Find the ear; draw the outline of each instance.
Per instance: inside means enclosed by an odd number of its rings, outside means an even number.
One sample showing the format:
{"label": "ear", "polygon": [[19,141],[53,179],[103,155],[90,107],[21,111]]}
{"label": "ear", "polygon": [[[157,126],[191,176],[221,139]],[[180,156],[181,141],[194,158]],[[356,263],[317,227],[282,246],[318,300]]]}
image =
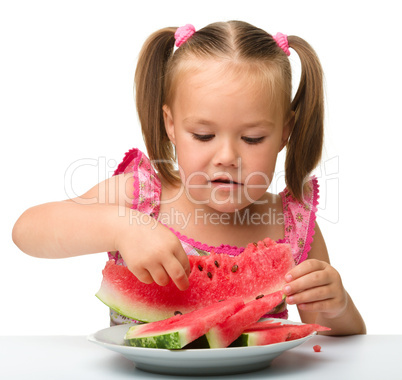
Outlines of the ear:
{"label": "ear", "polygon": [[287,143],[294,126],[295,120],[295,114],[292,110],[289,116],[283,127],[282,137],[282,141],[279,152],[280,151],[285,147]]}
{"label": "ear", "polygon": [[173,144],[175,144],[175,140],[174,127],[173,117],[171,111],[171,110],[166,104],[162,106],[163,112],[163,114],[165,129],[168,136],[170,140]]}

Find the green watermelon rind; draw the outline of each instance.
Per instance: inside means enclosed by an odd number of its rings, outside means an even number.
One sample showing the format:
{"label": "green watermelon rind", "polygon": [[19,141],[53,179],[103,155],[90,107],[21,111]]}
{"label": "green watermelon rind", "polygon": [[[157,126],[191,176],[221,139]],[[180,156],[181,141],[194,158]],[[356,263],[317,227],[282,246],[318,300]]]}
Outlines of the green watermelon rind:
{"label": "green watermelon rind", "polygon": [[[136,316],[136,320],[140,322],[148,322],[147,317],[142,315],[138,307],[134,308],[127,304],[124,299],[120,302],[116,302],[119,298],[119,293],[110,288],[106,285],[102,285],[102,287],[95,295],[98,299],[111,309],[123,316],[131,320],[134,313]],[[170,316],[165,313],[158,314],[159,320],[168,318]],[[119,305],[123,305],[123,308],[119,306]]]}
{"label": "green watermelon rind", "polygon": [[260,333],[262,332],[256,331],[255,332],[251,332],[243,333],[234,341],[230,344],[230,347],[241,347],[256,346],[261,345],[260,342]]}
{"label": "green watermelon rind", "polygon": [[242,333],[234,342],[231,343],[230,347],[243,347],[252,346],[256,344],[251,344],[251,342],[249,340],[249,334]]}
{"label": "green watermelon rind", "polygon": [[[129,319],[134,319],[137,321],[146,323],[151,322],[157,320],[163,320],[172,317],[175,313],[165,309],[157,309],[155,305],[153,311],[153,317],[151,321],[149,317],[149,312],[146,306],[140,303],[136,304],[127,303],[125,297],[111,287],[106,283],[102,283],[102,285],[98,292],[95,295],[99,300],[111,309],[123,316]],[[186,309],[183,313],[187,312]]]}
{"label": "green watermelon rind", "polygon": [[130,338],[130,328],[125,338],[126,342],[131,346],[138,347],[155,348],[176,349],[180,349],[189,343],[186,337],[186,330],[172,331],[174,332],[164,334],[141,337]]}
{"label": "green watermelon rind", "polygon": [[223,322],[229,317],[241,309],[244,305],[243,301],[240,296],[220,303],[212,304],[205,308],[197,310],[187,314],[174,316],[168,319],[140,325],[131,326],[124,337],[125,341],[131,346],[152,348],[179,349],[182,348],[206,333],[211,328],[217,324]]}

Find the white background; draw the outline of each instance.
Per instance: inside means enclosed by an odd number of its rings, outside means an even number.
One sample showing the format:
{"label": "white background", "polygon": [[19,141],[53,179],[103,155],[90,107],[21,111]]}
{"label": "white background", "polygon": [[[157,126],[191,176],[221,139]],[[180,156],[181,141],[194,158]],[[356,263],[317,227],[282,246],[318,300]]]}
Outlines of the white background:
{"label": "white background", "polygon": [[[35,259],[24,254],[12,243],[11,233],[14,222],[23,211],[36,204],[69,198],[72,189],[78,195],[110,175],[127,150],[134,146],[144,149],[134,104],[132,90],[135,65],[139,50],[146,37],[158,28],[193,23],[197,29],[215,21],[242,19],[273,33],[295,34],[309,41],[319,54],[325,72],[327,101],[325,150],[322,164],[317,171],[321,186],[321,201],[318,220],[329,250],[332,264],[341,273],[344,284],[364,317],[370,334],[402,333],[400,321],[401,222],[402,210],[399,193],[401,120],[400,113],[402,83],[400,42],[401,32],[398,2],[392,1],[204,1],[57,1],[14,1],[0,2],[0,106],[2,183],[1,194],[0,335],[71,334],[87,334],[108,326],[108,309],[94,295],[99,287],[106,254],[58,260]],[[280,191],[282,156],[277,166],[279,173],[275,191]],[[65,173],[73,173],[71,183],[65,184]],[[298,320],[297,312],[291,307],[291,319]],[[297,71],[297,55],[293,54],[292,59]]]}

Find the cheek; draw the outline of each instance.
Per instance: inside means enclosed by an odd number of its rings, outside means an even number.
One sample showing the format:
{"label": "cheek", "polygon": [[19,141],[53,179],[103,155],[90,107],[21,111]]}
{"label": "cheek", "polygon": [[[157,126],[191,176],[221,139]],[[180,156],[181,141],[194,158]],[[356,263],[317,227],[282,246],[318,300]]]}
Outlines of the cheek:
{"label": "cheek", "polygon": [[180,177],[183,185],[186,191],[187,196],[190,201],[195,204],[204,204],[208,203],[211,186],[208,181],[209,179],[206,173],[199,164],[199,162],[195,159],[192,160],[187,158],[182,160],[180,160],[178,155],[178,160],[180,173]]}
{"label": "cheek", "polygon": [[177,155],[178,167],[180,174],[181,179],[184,184],[190,185],[205,184],[207,176],[205,172],[201,163],[201,158],[199,154],[192,149],[181,149],[176,151]]}
{"label": "cheek", "polygon": [[253,168],[247,175],[245,179],[245,190],[251,199],[256,200],[266,192],[272,181],[274,174],[276,159],[275,155],[268,157],[265,154],[265,159],[261,160],[257,159],[250,163],[250,168]]}
{"label": "cheek", "polygon": [[259,171],[251,173],[246,179],[244,189],[246,198],[252,202],[258,200],[267,190],[272,179],[273,178],[264,172],[257,172]]}
{"label": "cheek", "polygon": [[257,184],[269,186],[273,177],[275,169],[277,156],[274,152],[268,155],[263,152],[258,155],[254,155],[253,160],[250,156],[247,162],[247,167],[249,168],[247,176],[247,181],[251,184]]}
{"label": "cheek", "polygon": [[205,173],[206,170],[211,159],[209,152],[205,146],[200,146],[200,144],[195,143],[193,138],[189,137],[185,138],[178,137],[176,147],[177,160],[179,167],[181,171],[185,172],[187,179],[193,172],[197,172],[195,176],[195,173],[193,178],[199,182],[202,175],[201,173]]}

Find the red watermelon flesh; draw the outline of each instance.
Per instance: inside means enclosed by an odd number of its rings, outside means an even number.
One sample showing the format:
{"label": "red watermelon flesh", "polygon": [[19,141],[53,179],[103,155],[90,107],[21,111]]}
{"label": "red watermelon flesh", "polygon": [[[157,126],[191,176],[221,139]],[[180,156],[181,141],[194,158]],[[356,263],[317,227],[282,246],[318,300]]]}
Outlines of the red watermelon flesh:
{"label": "red watermelon flesh", "polygon": [[141,282],[124,266],[115,264],[114,260],[108,261],[103,271],[103,278],[101,286],[96,295],[101,301],[119,313],[129,318],[147,322],[157,321],[171,317],[177,310],[184,314],[204,307],[224,299],[241,296],[247,303],[260,294],[269,294],[281,289],[285,282],[283,277],[295,266],[290,246],[286,244],[278,244],[268,238],[257,243],[250,243],[240,256],[233,256],[212,253],[208,256],[189,256],[191,271],[189,278],[189,288],[184,291],[179,290],[171,280],[167,286],[160,286],[155,283],[145,284]]}
{"label": "red watermelon flesh", "polygon": [[228,300],[212,304],[202,309],[196,310],[187,314],[174,316],[165,320],[158,321],[145,324],[132,326],[126,334],[125,339],[129,345],[140,347],[156,348],[179,349],[203,335],[214,326],[218,323],[222,323],[229,317],[240,310],[245,305],[241,297],[236,297]]}
{"label": "red watermelon flesh", "polygon": [[253,331],[257,330],[261,330],[265,329],[272,328],[283,325],[283,323],[274,319],[269,319],[267,320],[256,322],[248,326],[246,330]]}
{"label": "red watermelon flesh", "polygon": [[289,334],[287,340],[292,340],[299,339],[311,334],[311,333],[321,331],[329,331],[332,329],[316,324],[305,324],[303,325],[288,325],[288,326],[284,328],[287,329]]}
{"label": "red watermelon flesh", "polygon": [[321,346],[319,345],[314,345],[313,348],[314,351],[317,352],[321,352]]}
{"label": "red watermelon flesh", "polygon": [[242,334],[246,326],[253,324],[282,301],[283,295],[282,290],[252,301],[244,305],[239,311],[228,318],[223,322],[218,324],[213,327],[205,334],[210,348],[223,348],[228,346]]}
{"label": "red watermelon flesh", "polygon": [[244,329],[244,332],[263,330],[267,329],[280,328],[287,328],[293,331],[296,335],[296,331],[301,331],[301,334],[305,332],[310,331],[307,335],[314,331],[330,331],[331,329],[327,327],[317,324],[299,324],[301,325],[295,324],[283,324],[279,322],[279,326],[277,322],[273,323],[272,320],[258,322],[251,324]]}
{"label": "red watermelon flesh", "polygon": [[253,327],[264,322],[258,322],[245,329],[240,338],[236,342],[236,346],[251,346],[264,345],[299,339],[307,336],[316,331],[328,331],[332,329],[316,324],[303,324],[299,325],[287,324],[283,324],[280,326],[273,326],[266,323],[265,328],[257,327]]}

